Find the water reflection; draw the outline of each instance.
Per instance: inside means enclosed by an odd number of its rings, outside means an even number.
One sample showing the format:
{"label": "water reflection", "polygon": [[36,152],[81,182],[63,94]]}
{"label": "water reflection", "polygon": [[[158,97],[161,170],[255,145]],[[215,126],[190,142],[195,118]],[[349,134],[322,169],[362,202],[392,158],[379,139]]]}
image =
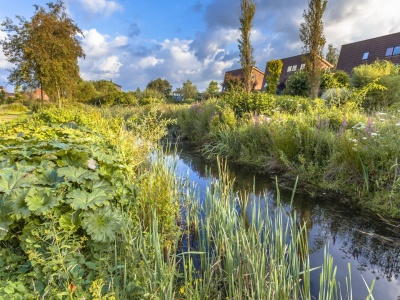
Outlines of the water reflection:
{"label": "water reflection", "polygon": [[[400,283],[399,279],[400,267],[400,228],[392,227],[371,216],[367,216],[339,200],[337,196],[322,195],[318,197],[312,197],[308,195],[296,194],[291,207],[296,210],[300,220],[306,222],[309,235],[311,254],[311,266],[318,266],[322,264],[324,247],[329,245],[329,251],[334,258],[335,263],[338,267],[337,275],[342,284],[343,290],[346,290],[344,278],[347,274],[347,264],[351,264],[352,272],[353,299],[365,299],[367,294],[363,278],[370,285],[373,279],[376,280],[374,290],[375,299],[400,299]],[[189,172],[190,180],[196,182],[201,196],[205,194],[205,187],[209,181],[209,175],[218,176],[218,166],[215,160],[207,161],[190,148],[184,145],[180,145],[179,150],[178,173],[185,175]],[[235,188],[241,192],[263,194],[266,190],[269,195],[266,205],[276,206],[274,193],[276,189],[275,176],[255,173],[251,168],[245,166],[229,164],[229,174],[231,178],[235,178]],[[281,202],[289,204],[291,200],[292,192],[286,189],[280,190]],[[319,279],[317,272],[312,277],[315,292],[317,291]],[[286,187],[293,186],[292,182],[286,183]]]}

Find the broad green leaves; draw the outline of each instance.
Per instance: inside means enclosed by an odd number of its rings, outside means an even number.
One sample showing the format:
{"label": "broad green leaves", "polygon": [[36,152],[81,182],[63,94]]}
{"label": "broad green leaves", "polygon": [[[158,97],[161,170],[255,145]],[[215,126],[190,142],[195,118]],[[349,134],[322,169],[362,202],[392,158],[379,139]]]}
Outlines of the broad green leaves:
{"label": "broad green leaves", "polygon": [[106,192],[100,189],[89,192],[79,189],[75,189],[67,195],[67,202],[71,204],[71,207],[78,211],[80,209],[85,210],[91,208],[99,207],[105,205],[107,201],[112,199]]}
{"label": "broad green leaves", "polygon": [[25,199],[25,200],[30,211],[37,215],[45,215],[51,212],[52,208],[58,205],[61,200],[60,196],[55,194],[54,191],[48,188],[36,189],[38,188],[32,188],[29,192]]}
{"label": "broad green leaves", "polygon": [[85,183],[86,180],[99,180],[99,178],[98,174],[92,171],[86,170],[82,168],[77,168],[73,166],[67,166],[69,167],[65,167],[58,169],[58,172],[57,172],[59,176],[63,176],[68,180],[76,183],[81,184]]}
{"label": "broad green leaves", "polygon": [[105,242],[114,240],[116,233],[120,228],[122,224],[122,217],[120,213],[108,207],[102,207],[95,211],[91,210],[83,213],[83,227],[88,233],[95,241]]}
{"label": "broad green leaves", "polygon": [[0,192],[2,192],[6,194],[10,194],[13,189],[16,189],[25,187],[29,187],[36,179],[36,177],[30,173],[23,171],[18,171],[12,168],[8,168],[0,170]]}

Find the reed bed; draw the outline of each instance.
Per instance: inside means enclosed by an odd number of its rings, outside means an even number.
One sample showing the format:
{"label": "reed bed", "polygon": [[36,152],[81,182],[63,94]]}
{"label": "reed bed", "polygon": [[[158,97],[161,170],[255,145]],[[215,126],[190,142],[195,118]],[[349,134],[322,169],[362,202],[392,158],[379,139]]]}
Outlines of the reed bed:
{"label": "reed bed", "polygon": [[[336,277],[336,270],[331,256],[325,252],[323,265],[312,268],[309,261],[308,237],[305,223],[301,223],[295,211],[281,205],[278,192],[275,206],[268,207],[261,196],[240,195],[233,190],[233,181],[227,176],[226,164],[221,164],[219,177],[211,181],[207,189],[205,199],[200,200],[197,193],[186,179],[175,183],[181,197],[182,211],[181,230],[174,240],[168,243],[162,233],[162,224],[157,223],[156,211],[153,216],[151,230],[141,227],[122,235],[128,238],[123,242],[129,244],[129,250],[122,253],[128,263],[123,269],[124,286],[117,295],[121,299],[136,299],[132,290],[127,289],[127,277],[132,277],[129,265],[141,273],[140,277],[145,279],[135,288],[143,292],[142,297],[151,299],[352,299],[351,277],[346,282],[346,286],[342,288]],[[319,295],[311,294],[310,272],[320,272]],[[372,287],[369,297],[372,299]]]}

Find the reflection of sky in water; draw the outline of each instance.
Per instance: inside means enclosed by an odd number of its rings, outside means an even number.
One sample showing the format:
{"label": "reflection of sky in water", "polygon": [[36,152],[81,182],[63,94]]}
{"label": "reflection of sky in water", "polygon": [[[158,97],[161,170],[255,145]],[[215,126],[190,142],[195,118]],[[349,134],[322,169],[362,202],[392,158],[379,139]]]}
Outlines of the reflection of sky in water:
{"label": "reflection of sky in water", "polygon": [[[375,234],[398,239],[400,236],[388,231],[378,222],[359,213],[353,211],[345,205],[332,198],[313,199],[308,196],[296,195],[293,205],[297,212],[300,220],[308,222],[310,249],[312,253],[310,257],[311,267],[316,267],[323,264],[324,245],[329,245],[329,253],[334,257],[334,263],[337,267],[337,273],[344,296],[346,291],[345,277],[348,276],[348,263],[351,265],[353,293],[353,300],[366,299],[367,291],[362,275],[369,286],[372,280],[376,279],[373,291],[374,299],[400,299],[400,281],[398,277],[400,270],[400,245],[385,243],[367,234],[371,232]],[[178,176],[184,178],[188,176],[190,181],[196,185],[200,198],[204,199],[207,186],[210,181],[210,174],[218,174],[217,167],[215,161],[206,161],[198,155],[187,149],[182,149],[176,162],[176,172]],[[229,165],[230,176],[235,178],[235,186],[238,192],[246,190],[254,200],[253,185],[257,194],[266,194],[269,201],[262,200],[261,206],[266,205],[272,206],[276,205],[275,196],[275,179],[271,176],[255,174],[249,167]],[[319,286],[319,271],[314,271],[311,276],[312,284],[312,294],[317,294]],[[291,192],[282,190],[281,195],[282,203],[290,204]],[[251,212],[249,206],[247,212]]]}

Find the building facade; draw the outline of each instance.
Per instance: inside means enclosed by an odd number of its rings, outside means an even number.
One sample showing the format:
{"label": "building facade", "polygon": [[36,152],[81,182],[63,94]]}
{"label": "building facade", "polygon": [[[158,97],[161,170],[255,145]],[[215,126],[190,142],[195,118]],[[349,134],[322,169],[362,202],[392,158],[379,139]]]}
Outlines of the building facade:
{"label": "building facade", "polygon": [[[265,75],[262,71],[255,67],[254,66],[252,72],[253,90],[257,91],[261,91],[263,88],[263,83]],[[224,79],[228,76],[243,78],[243,73],[242,69],[238,69],[234,70],[228,71],[225,73]]]}

